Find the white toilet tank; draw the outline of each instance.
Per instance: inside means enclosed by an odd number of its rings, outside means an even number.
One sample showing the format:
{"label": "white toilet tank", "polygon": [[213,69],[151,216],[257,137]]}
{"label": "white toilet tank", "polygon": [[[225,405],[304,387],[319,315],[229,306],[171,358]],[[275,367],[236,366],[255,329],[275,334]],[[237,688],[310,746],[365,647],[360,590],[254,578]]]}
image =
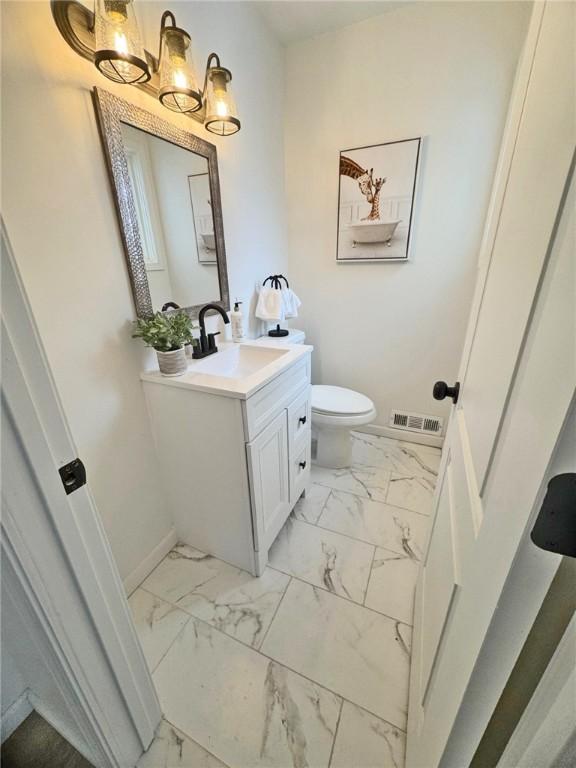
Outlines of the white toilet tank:
{"label": "white toilet tank", "polygon": [[296,344],[303,344],[305,341],[305,334],[303,331],[296,329],[289,329],[289,332],[287,336],[279,337],[271,337],[266,334],[257,339],[252,340],[252,339],[246,341],[251,344],[261,343],[264,344],[271,342],[275,343]]}

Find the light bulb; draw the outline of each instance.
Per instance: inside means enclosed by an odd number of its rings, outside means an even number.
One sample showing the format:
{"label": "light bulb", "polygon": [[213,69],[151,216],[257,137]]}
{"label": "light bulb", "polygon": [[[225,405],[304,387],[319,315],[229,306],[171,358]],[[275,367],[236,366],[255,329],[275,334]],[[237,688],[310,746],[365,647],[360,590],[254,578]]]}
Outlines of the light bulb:
{"label": "light bulb", "polygon": [[173,74],[173,82],[176,87],[183,89],[188,88],[188,80],[185,73],[180,70],[176,70]]}
{"label": "light bulb", "polygon": [[115,32],[114,43],[114,49],[119,53],[127,55],[129,53],[128,46],[128,42],[125,35],[120,32]]}
{"label": "light bulb", "polygon": [[226,100],[226,96],[225,92],[220,92],[222,93],[215,92],[215,98],[216,114],[220,117],[227,117],[229,114],[229,110],[228,105]]}

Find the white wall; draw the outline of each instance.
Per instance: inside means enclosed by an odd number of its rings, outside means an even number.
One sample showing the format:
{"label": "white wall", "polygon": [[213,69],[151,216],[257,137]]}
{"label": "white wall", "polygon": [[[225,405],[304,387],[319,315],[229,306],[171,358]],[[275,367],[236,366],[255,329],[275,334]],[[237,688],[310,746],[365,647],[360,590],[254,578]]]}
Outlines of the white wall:
{"label": "white wall", "polygon": [[[431,398],[432,385],[436,379],[455,381],[473,288],[478,248],[515,69],[530,12],[530,3],[416,3],[287,48],[286,173],[289,238],[289,277],[304,304],[297,324],[315,346],[313,373],[315,382],[353,387],[373,398],[378,410],[377,424],[386,425],[392,407],[446,416],[450,407]],[[424,137],[409,264],[335,264],[339,150],[417,136]]]}
{"label": "white wall", "polygon": [[283,209],[283,147],[280,127],[283,108],[283,53],[256,13],[244,4],[230,3],[139,3],[145,17],[145,45],[155,51],[162,9],[173,7],[179,24],[192,30],[202,66],[209,51],[215,48],[233,72],[235,91],[244,127],[237,136],[220,140],[187,118],[173,115],[150,97],[130,87],[115,86],[66,45],[53,23],[48,2],[2,2],[3,212],[16,257],[71,428],[123,578],[130,574],[171,530],[172,524],[163,497],[139,375],[146,356],[130,334],[135,315],[115,210],[91,100],[91,89],[96,84],[217,144],[232,297],[251,298],[256,279],[285,269]]}

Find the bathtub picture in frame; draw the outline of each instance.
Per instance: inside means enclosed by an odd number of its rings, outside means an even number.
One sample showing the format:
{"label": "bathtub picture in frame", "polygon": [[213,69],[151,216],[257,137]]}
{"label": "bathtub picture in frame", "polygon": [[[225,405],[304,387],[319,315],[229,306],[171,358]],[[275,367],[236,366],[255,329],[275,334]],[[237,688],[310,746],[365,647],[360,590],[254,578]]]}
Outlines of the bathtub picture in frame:
{"label": "bathtub picture in frame", "polygon": [[420,152],[421,138],[408,139],[341,151],[339,159],[339,197],[337,247],[337,262],[408,261],[415,190]]}

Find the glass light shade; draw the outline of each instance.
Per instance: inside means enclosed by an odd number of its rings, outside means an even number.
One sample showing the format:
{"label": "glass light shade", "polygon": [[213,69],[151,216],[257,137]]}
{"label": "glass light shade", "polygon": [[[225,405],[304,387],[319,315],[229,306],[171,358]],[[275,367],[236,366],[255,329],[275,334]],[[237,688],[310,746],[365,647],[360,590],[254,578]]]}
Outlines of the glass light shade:
{"label": "glass light shade", "polygon": [[[162,104],[173,111],[184,113],[198,111],[202,105],[202,98],[192,64],[191,39],[187,32],[175,26],[174,16],[166,11],[162,19],[160,57],[160,85],[159,98]],[[164,26],[168,16],[173,21],[173,26]]]}
{"label": "glass light shade", "polygon": [[147,82],[151,76],[140,37],[132,0],[96,0],[95,15],[95,37],[96,43],[95,64],[101,73],[115,82],[129,84]]}
{"label": "glass light shade", "polygon": [[206,91],[206,107],[205,128],[211,132],[224,136],[233,134],[240,130],[241,125],[238,118],[236,106],[230,90],[230,83],[232,76],[228,69],[221,67],[210,67],[207,74]]}

